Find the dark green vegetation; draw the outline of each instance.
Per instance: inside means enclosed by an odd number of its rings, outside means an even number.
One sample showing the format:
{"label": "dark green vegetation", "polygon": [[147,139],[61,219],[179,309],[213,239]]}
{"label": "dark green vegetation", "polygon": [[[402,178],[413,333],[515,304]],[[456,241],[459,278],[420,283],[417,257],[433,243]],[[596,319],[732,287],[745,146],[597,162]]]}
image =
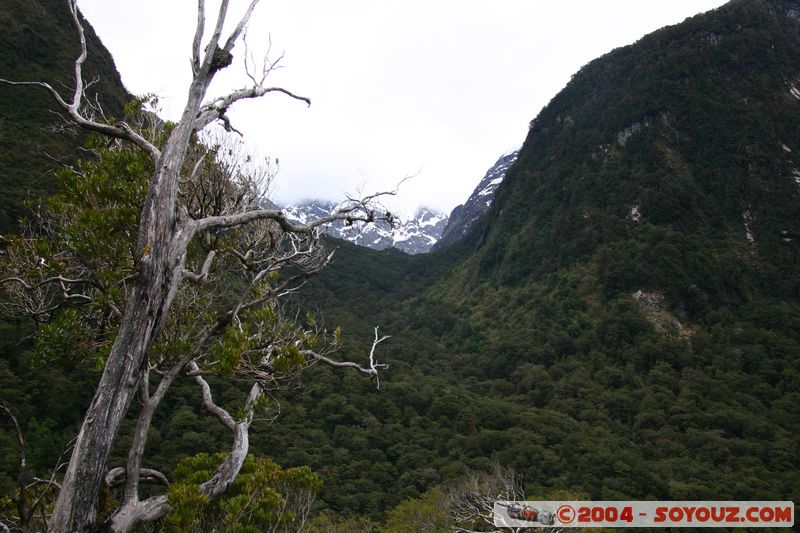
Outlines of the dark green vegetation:
{"label": "dark green vegetation", "polygon": [[[401,502],[498,461],[524,475],[529,497],[544,497],[559,491],[596,499],[797,499],[800,485],[800,222],[800,187],[793,175],[800,167],[800,100],[790,91],[800,89],[800,1],[742,0],[653,34],[586,65],[534,120],[517,163],[500,187],[490,214],[461,242],[436,254],[412,257],[390,251],[377,252],[340,243],[335,263],[303,291],[297,306],[319,309],[327,322],[344,328],[345,353],[364,356],[376,324],[395,338],[379,347],[378,358],[391,364],[378,392],[363,377],[316,367],[302,376],[303,387],[284,395],[278,422],[257,425],[252,432],[252,451],[287,467],[308,465],[322,478],[321,506],[344,515],[361,515],[380,522]],[[6,323],[0,373],[1,397],[15,407],[29,441],[31,469],[47,472],[73,432],[92,393],[92,371],[65,362],[42,373],[30,368],[26,343],[16,344],[24,326]],[[148,465],[169,470],[189,455],[223,448],[229,436],[200,410],[192,382],[178,383],[159,410],[148,450]],[[4,425],[0,437],[1,486],[9,488],[15,469],[15,443]],[[221,400],[237,397],[235,386],[216,382]]]}
{"label": "dark green vegetation", "polygon": [[[42,196],[56,191],[52,170],[77,158],[85,137],[52,111],[54,106],[49,96],[39,89],[0,84],[0,196],[0,236],[17,230],[20,217],[26,216]],[[30,354],[32,325],[26,322],[0,320],[0,400],[8,403],[24,426],[28,447],[28,460],[39,472],[51,470],[65,442],[72,437],[93,391],[92,378],[75,381],[73,368],[50,367],[46,372],[31,367]],[[0,51],[0,77],[13,81],[45,80],[66,93],[74,75],[74,59],[80,49],[77,35],[65,2],[58,0],[5,0],[0,7]],[[102,45],[92,29],[87,24],[86,33],[89,56],[85,65],[87,79],[99,78],[88,91],[110,116],[121,115],[123,106],[130,98],[123,87],[109,52]],[[18,451],[9,422],[4,417],[0,441],[0,485],[4,495],[17,475]],[[6,245],[0,240],[0,251]]]}
{"label": "dark green vegetation", "polygon": [[[562,488],[596,498],[797,498],[800,474],[798,401],[800,397],[800,187],[793,177],[800,150],[800,102],[789,90],[800,82],[800,3],[741,1],[655,33],[586,65],[533,122],[519,160],[501,186],[489,216],[456,249],[419,259],[385,256],[372,262],[340,261],[303,294],[311,301],[337,300],[328,315],[358,339],[367,335],[364,318],[397,336],[385,349],[384,359],[393,363],[380,396],[344,382],[337,389],[323,387],[294,401],[283,423],[269,432],[273,458],[293,464],[309,464],[324,475],[323,499],[337,509],[372,513],[496,459],[524,474],[529,495],[541,496]],[[298,433],[322,444],[309,451],[291,446]],[[431,276],[406,291],[419,269]]]}
{"label": "dark green vegetation", "polygon": [[[16,229],[19,218],[25,213],[24,204],[54,191],[54,183],[49,173],[61,161],[72,162],[82,141],[76,129],[68,126],[60,116],[52,111],[54,107],[48,94],[38,89],[0,85],[0,196],[3,200],[3,208],[0,212],[0,235]],[[0,34],[0,77],[13,81],[45,81],[67,94],[74,77],[74,59],[80,50],[77,31],[72,23],[66,3],[60,0],[4,0],[0,12],[0,20],[3,30]],[[92,29],[87,25],[88,58],[84,69],[86,81],[98,78],[98,82],[87,90],[93,102],[95,94],[109,117],[120,116],[123,104],[131,98],[123,87],[109,52],[102,45]]]}
{"label": "dark green vegetation", "polygon": [[[183,461],[177,466],[169,492],[169,496],[173,511],[165,520],[165,529],[176,533],[189,532],[204,532],[218,530],[240,533],[258,533],[262,531],[288,532],[297,531],[292,522],[298,514],[305,515],[310,511],[314,496],[321,484],[319,477],[306,466],[284,469],[268,459],[249,456],[244,463],[237,479],[224,497],[211,501],[207,496],[199,494],[198,486],[211,476],[215,468],[224,460],[225,454],[198,454],[197,456]],[[292,494],[285,506],[282,495]]]}

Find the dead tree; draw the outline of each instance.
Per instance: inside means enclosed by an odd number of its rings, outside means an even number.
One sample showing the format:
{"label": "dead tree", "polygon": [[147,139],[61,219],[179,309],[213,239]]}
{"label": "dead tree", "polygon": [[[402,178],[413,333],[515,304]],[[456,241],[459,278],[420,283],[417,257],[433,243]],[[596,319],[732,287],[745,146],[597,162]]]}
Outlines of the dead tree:
{"label": "dead tree", "polygon": [[[487,473],[473,474],[454,484],[448,489],[446,498],[452,519],[458,524],[473,527],[481,523],[494,529],[494,509],[496,501],[512,501],[524,499],[524,492],[520,478],[513,471],[495,463]],[[456,530],[470,531],[470,529],[458,529]]]}
{"label": "dead tree", "polygon": [[[208,352],[209,344],[256,310],[298,286],[307,277],[326,265],[331,256],[320,253],[318,228],[335,220],[372,222],[380,217],[371,204],[378,195],[346,202],[328,216],[303,224],[292,222],[280,210],[266,208],[253,201],[230,201],[210,210],[198,209],[187,190],[198,186],[195,175],[203,166],[202,158],[186,171],[194,136],[215,122],[232,131],[227,111],[236,102],[277,92],[310,105],[310,100],[280,87],[264,85],[271,67],[265,67],[260,75],[248,71],[251,86],[208,100],[206,92],[216,73],[232,64],[234,47],[240,39],[259,0],[252,0],[226,39],[222,35],[230,1],[222,0],[211,33],[207,33],[205,0],[198,0],[196,29],[192,45],[192,79],[185,108],[179,120],[160,143],[126,122],[109,123],[98,119],[86,108],[82,67],[88,51],[75,0],[67,0],[80,40],[80,53],[74,63],[74,90],[68,98],[45,82],[0,80],[5,84],[36,87],[47,92],[70,121],[86,130],[131,144],[148,155],[153,167],[138,226],[131,275],[125,279],[124,302],[109,303],[109,316],[119,325],[94,396],[86,412],[48,526],[54,532],[83,532],[95,527],[98,495],[102,484],[124,485],[123,503],[105,525],[115,531],[127,531],[140,523],[155,520],[167,511],[166,495],[139,500],[139,484],[146,481],[166,483],[165,475],[141,467],[145,438],[154,412],[172,382],[187,370],[200,386],[204,406],[232,432],[232,453],[201,490],[213,497],[223,492],[236,476],[248,449],[248,430],[265,388],[275,379],[269,363],[276,356],[275,331],[255,331],[247,341],[249,351],[240,368],[254,381],[245,405],[245,416],[238,420],[213,402],[199,359]],[[235,257],[250,275],[248,288],[233,307],[196,330],[190,348],[173,359],[152,354],[154,346],[161,338],[174,313],[173,306],[191,298],[193,286],[206,284],[222,257]],[[86,279],[55,274],[32,283],[18,276],[3,280],[36,302],[56,290],[55,306],[91,301],[94,286]],[[107,463],[114,439],[137,391],[143,404],[126,467],[107,472]],[[383,340],[376,332],[368,365],[337,361],[327,352],[305,347],[298,350],[304,361],[352,368],[377,380],[380,365],[374,359],[374,347]],[[296,275],[276,284],[269,274],[293,264]],[[238,246],[222,248],[213,245],[218,236],[238,234]],[[160,379],[155,387],[150,387],[150,370],[159,370]],[[40,258],[31,258],[42,271],[48,265]],[[190,264],[200,249],[204,253],[194,266]],[[35,312],[53,311],[45,306]]]}

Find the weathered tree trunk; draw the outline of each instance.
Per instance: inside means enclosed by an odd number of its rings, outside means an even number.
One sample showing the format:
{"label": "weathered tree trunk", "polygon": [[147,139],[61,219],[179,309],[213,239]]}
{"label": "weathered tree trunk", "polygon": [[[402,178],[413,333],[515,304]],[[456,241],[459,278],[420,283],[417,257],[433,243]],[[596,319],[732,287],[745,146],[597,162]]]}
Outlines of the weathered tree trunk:
{"label": "weathered tree trunk", "polygon": [[160,265],[152,265],[150,276],[140,274],[139,281],[129,304],[93,400],[86,414],[74,448],[50,524],[52,530],[58,532],[79,532],[88,530],[95,519],[96,503],[106,469],[106,464],[121,422],[127,412],[137,387],[141,369],[149,352],[159,319],[169,302],[170,269]]}
{"label": "weathered tree trunk", "polygon": [[194,232],[192,222],[178,220],[175,212],[178,176],[205,87],[192,86],[190,101],[194,95],[195,105],[188,105],[181,122],[171,135],[158,162],[140,224],[139,243],[139,273],[101,379],[92,402],[85,415],[51,519],[50,528],[57,533],[70,533],[87,531],[95,521],[97,500],[106,469],[106,464],[121,423],[131,403],[153,342],[174,298],[182,276],[186,247]]}
{"label": "weathered tree trunk", "polygon": [[168,501],[166,495],[161,495],[139,502],[134,505],[125,505],[115,513],[113,517],[105,524],[104,531],[117,532],[127,532],[132,531],[138,524],[152,522],[161,518],[165,515],[168,509]]}

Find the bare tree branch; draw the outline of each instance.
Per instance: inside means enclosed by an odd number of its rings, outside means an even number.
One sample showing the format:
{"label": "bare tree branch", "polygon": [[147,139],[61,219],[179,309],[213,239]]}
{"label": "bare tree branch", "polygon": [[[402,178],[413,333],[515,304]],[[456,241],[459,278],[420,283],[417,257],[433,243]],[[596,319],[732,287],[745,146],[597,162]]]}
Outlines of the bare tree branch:
{"label": "bare tree branch", "polygon": [[[142,481],[160,484],[165,486],[169,486],[169,482],[166,476],[162,473],[156,470],[145,468],[140,468],[140,477]],[[127,478],[126,468],[118,467],[111,470],[106,474],[105,481],[106,485],[113,488],[118,486],[125,482]]]}
{"label": "bare tree branch", "polygon": [[[0,412],[4,412],[11,420],[15,428],[20,449],[20,465],[17,480],[17,488],[16,495],[9,495],[10,500],[15,503],[21,531],[32,531],[35,527],[35,515],[38,508],[44,514],[45,510],[42,501],[45,496],[52,493],[52,489],[60,490],[60,485],[54,480],[62,465],[61,461],[63,454],[59,456],[49,481],[32,475],[28,472],[26,460],[26,446],[22,431],[16,418],[11,411],[4,403],[0,401]],[[35,497],[32,502],[28,502],[32,489],[37,489],[32,493]],[[42,524],[46,528],[46,524],[43,519]]]}
{"label": "bare tree branch", "polygon": [[448,498],[451,516],[458,523],[470,524],[478,520],[494,527],[494,505],[496,501],[501,500],[511,501],[524,499],[524,492],[521,481],[514,472],[495,463],[487,474],[474,474],[450,487],[448,491]]}
{"label": "bare tree branch", "polygon": [[250,88],[238,89],[223,97],[220,97],[202,107],[195,121],[195,131],[201,130],[216,120],[224,120],[226,112],[232,105],[238,101],[246,99],[259,98],[269,93],[276,92],[284,94],[291,98],[305,102],[309,107],[312,103],[308,97],[301,96],[281,87],[269,87],[255,86]]}
{"label": "bare tree branch", "polygon": [[233,48],[236,42],[249,22],[249,20],[259,0],[252,0],[244,14],[226,42],[224,48],[225,51],[230,52]]}
{"label": "bare tree branch", "polygon": [[[0,284],[12,298],[0,302],[0,308],[7,314],[13,316],[29,316],[41,321],[47,319],[52,312],[68,303],[83,304],[93,302],[91,291],[98,289],[97,285],[90,280],[81,278],[67,278],[59,275],[45,278],[37,281],[27,280],[19,276],[11,276],[0,280]],[[25,257],[26,251],[10,254],[9,264],[22,270],[27,266],[34,264],[38,265],[33,270],[32,277],[42,275],[41,271],[45,265],[44,259],[33,256]],[[24,242],[23,248],[29,244]]]}
{"label": "bare tree branch", "polygon": [[214,30],[206,50],[206,60],[207,62],[211,60],[214,52],[218,46],[227,12],[229,1],[227,0],[222,0],[220,6]]}
{"label": "bare tree branch", "polygon": [[226,427],[231,431],[235,431],[236,422],[230,414],[224,409],[218,406],[214,402],[210,387],[200,373],[200,369],[196,362],[192,361],[186,365],[193,376],[197,384],[201,387],[203,403],[204,408],[212,414]]}
{"label": "bare tree branch", "polygon": [[256,79],[256,62],[252,53],[249,49],[246,31],[242,36],[242,40],[244,47],[244,63],[245,73],[252,82],[254,86],[258,87],[263,86],[266,79],[271,72],[279,67],[279,64],[285,55],[281,54],[275,61],[268,60],[272,47],[271,35],[268,36],[268,47],[262,62],[260,77]]}
{"label": "bare tree branch", "polygon": [[20,447],[20,470],[23,471],[26,469],[26,450],[24,438],[20,427],[16,418],[8,407],[2,402],[0,402],[0,411],[3,411],[6,415],[11,420],[13,425],[14,425],[17,436],[18,443]]}
{"label": "bare tree branch", "polygon": [[[141,467],[148,432],[156,409],[160,404],[174,380],[192,359],[198,355],[201,349],[213,332],[213,328],[206,328],[195,342],[194,348],[183,355],[162,377],[152,396],[148,393],[135,428],[133,442],[129,450],[127,465],[125,469],[120,469],[126,474],[124,498],[124,505],[135,505],[139,503],[138,492],[140,478],[147,478],[147,472],[156,472]],[[149,371],[145,371],[142,380],[144,384],[149,380]],[[109,476],[119,469],[113,469],[106,477],[106,484],[110,485]],[[169,485],[164,476],[164,484]]]}
{"label": "bare tree branch", "polygon": [[196,283],[200,283],[206,281],[208,277],[211,266],[216,255],[216,250],[209,251],[203,264],[200,273],[194,273],[187,269],[183,269],[183,276],[190,281]]}
{"label": "bare tree branch", "polygon": [[379,373],[379,369],[386,369],[390,365],[377,363],[374,358],[374,353],[377,345],[392,337],[388,336],[377,337],[379,328],[375,326],[375,338],[372,344],[369,355],[369,366],[365,367],[351,361],[337,361],[311,350],[305,350],[300,353],[329,366],[337,368],[352,368],[360,372],[369,376],[376,383],[376,388],[380,389]]}
{"label": "bare tree branch", "polygon": [[30,488],[35,486],[44,484],[53,486],[60,489],[60,484],[56,482],[51,479],[44,479],[37,477],[33,476],[30,483],[25,488]]}
{"label": "bare tree branch", "polygon": [[205,25],[205,0],[198,0],[197,19],[196,28],[192,44],[192,70],[195,77],[199,74],[201,63],[200,48]]}
{"label": "bare tree branch", "polygon": [[[235,423],[233,428],[234,438],[230,452],[222,463],[216,470],[212,478],[200,485],[200,492],[214,499],[223,493],[235,480],[246,458],[249,448],[249,428],[252,422],[255,409],[263,391],[259,383],[255,383],[251,388],[245,404],[245,415],[243,419]],[[199,383],[205,381],[199,375],[194,378]],[[217,412],[213,412],[222,422],[222,419]],[[225,411],[220,408],[215,406],[217,410]],[[208,410],[209,405],[203,402]],[[231,416],[224,412],[229,418]]]}
{"label": "bare tree branch", "polygon": [[165,516],[169,510],[168,497],[165,495],[160,495],[143,500],[130,505],[125,505],[119,509],[108,519],[104,525],[104,530],[118,532],[125,532],[133,530],[137,525],[151,523]]}
{"label": "bare tree branch", "polygon": [[271,220],[277,223],[285,232],[310,234],[314,228],[339,220],[343,220],[350,223],[355,222],[373,222],[377,219],[374,211],[366,207],[370,198],[393,193],[381,193],[356,202],[350,203],[331,214],[307,223],[295,223],[288,219],[282,211],[273,209],[258,209],[230,215],[209,217],[196,221],[195,231],[199,232],[211,229],[239,226],[260,220]]}
{"label": "bare tree branch", "polygon": [[9,283],[17,283],[27,290],[31,290],[42,287],[49,284],[59,284],[63,289],[66,284],[86,284],[91,282],[86,279],[70,279],[59,276],[53,276],[37,282],[33,284],[31,284],[19,277],[10,277],[0,280],[0,286]]}

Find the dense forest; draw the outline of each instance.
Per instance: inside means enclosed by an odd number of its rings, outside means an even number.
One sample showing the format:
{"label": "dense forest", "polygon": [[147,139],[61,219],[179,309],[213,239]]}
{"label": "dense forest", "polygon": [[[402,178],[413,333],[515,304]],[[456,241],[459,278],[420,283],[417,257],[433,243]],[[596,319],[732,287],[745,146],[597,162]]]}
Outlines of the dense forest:
{"label": "dense forest", "polygon": [[[5,200],[0,217],[0,234],[16,229],[18,219],[25,214],[25,204],[54,191],[54,182],[50,171],[66,161],[74,160],[81,143],[78,130],[52,113],[54,107],[48,96],[37,91],[21,91],[15,87],[0,86],[0,105],[3,110],[0,125],[0,192]],[[6,79],[45,81],[54,84],[70,79],[75,55],[79,50],[78,40],[65,3],[43,0],[7,0],[0,11],[0,21],[5,29],[0,36],[0,71]],[[86,78],[97,80],[89,92],[101,105],[110,118],[121,115],[122,108],[132,98],[123,86],[110,55],[87,24],[87,45]]]}
{"label": "dense forest", "polygon": [[[392,337],[377,350],[386,364],[379,390],[365,377],[317,365],[304,371],[293,388],[281,392],[252,430],[247,475],[285,476],[318,492],[309,524],[316,531],[448,531],[453,521],[446,508],[454,487],[500,467],[515,473],[528,499],[796,500],[800,494],[800,219],[796,216],[800,195],[800,4],[794,0],[734,0],[721,8],[659,31],[586,64],[533,120],[518,159],[499,188],[489,213],[459,242],[428,255],[410,256],[394,250],[375,251],[329,239],[335,260],[294,298],[289,307],[343,331],[342,353],[362,357],[369,350],[375,325]],[[98,377],[97,357],[55,353],[59,345],[37,343],[36,336],[51,325],[8,319],[0,325],[0,401],[12,408],[25,436],[29,471],[47,476],[76,432]],[[42,175],[48,164],[43,152],[74,160],[85,139],[40,131],[52,121],[46,99],[20,88],[0,87],[4,231],[10,234],[29,201],[43,194],[69,195],[69,183]],[[157,412],[146,451],[149,466],[172,474],[173,486],[208,467],[209,455],[225,449],[226,430],[213,424],[197,400],[194,382],[177,380]],[[60,13],[57,0],[0,7],[4,23],[2,77],[51,79],[69,71],[72,52],[61,45],[72,40],[66,12],[53,18],[51,30],[38,30],[41,11]],[[17,484],[19,448],[12,425],[0,422],[0,494],[12,494]],[[105,58],[94,67],[109,84],[102,92],[119,114],[127,98],[107,54],[93,35],[90,57]],[[221,402],[235,402],[246,391],[236,382],[217,375],[208,379]],[[123,465],[138,413],[129,414],[108,467]],[[158,527],[191,530],[191,516],[175,491],[176,512]],[[14,512],[10,497],[0,501],[1,513]]]}

